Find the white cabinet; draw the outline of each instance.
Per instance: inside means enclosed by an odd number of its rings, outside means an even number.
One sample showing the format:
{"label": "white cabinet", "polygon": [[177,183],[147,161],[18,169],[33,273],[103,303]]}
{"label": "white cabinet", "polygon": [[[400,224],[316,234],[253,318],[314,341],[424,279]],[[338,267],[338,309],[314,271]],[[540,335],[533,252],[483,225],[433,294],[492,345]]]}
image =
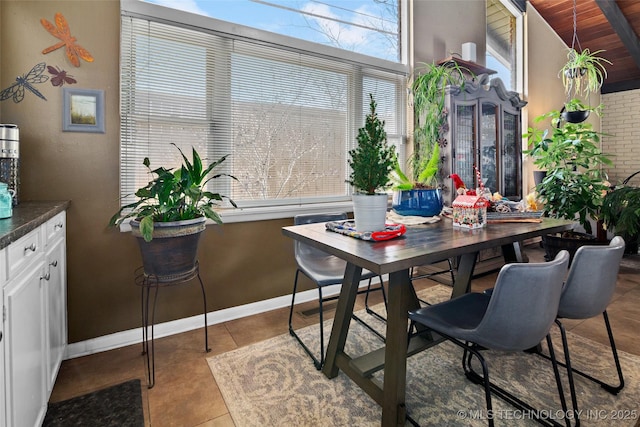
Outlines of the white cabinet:
{"label": "white cabinet", "polygon": [[5,248],[6,254],[6,282],[3,287],[3,359],[4,372],[2,402],[3,409],[0,424],[4,427],[41,426],[46,410],[47,404],[66,346],[66,273],[65,212],[61,212]]}
{"label": "white cabinet", "polygon": [[41,277],[43,272],[44,258],[40,256],[33,264],[29,264],[28,268],[5,286],[4,304],[7,315],[5,322],[5,381],[7,425],[12,427],[40,425],[44,417],[47,402],[46,387],[45,340],[45,295]]}
{"label": "white cabinet", "polygon": [[[4,384],[5,384],[4,363],[4,345],[5,341],[4,336],[4,318],[3,309],[0,312],[0,383],[0,427],[6,427],[5,413],[6,415]],[[0,250],[0,289],[4,289],[7,275],[6,266],[6,251],[4,248]]]}
{"label": "white cabinet", "polygon": [[66,244],[65,233],[66,227],[64,211],[46,223],[46,245],[44,282],[46,305],[46,345],[48,358],[47,363],[47,396],[52,391],[56,376],[63,358],[67,342],[66,290]]}

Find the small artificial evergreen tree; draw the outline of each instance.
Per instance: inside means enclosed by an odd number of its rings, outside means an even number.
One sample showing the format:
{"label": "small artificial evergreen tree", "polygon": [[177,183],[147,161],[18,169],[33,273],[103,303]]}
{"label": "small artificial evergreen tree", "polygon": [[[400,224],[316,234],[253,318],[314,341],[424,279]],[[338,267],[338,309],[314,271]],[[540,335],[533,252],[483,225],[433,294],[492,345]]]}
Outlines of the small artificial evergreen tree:
{"label": "small artificial evergreen tree", "polygon": [[376,103],[370,93],[370,111],[365,120],[365,126],[359,129],[357,137],[358,146],[348,152],[350,156],[349,165],[351,169],[350,179],[346,181],[359,192],[370,195],[375,194],[378,189],[384,188],[389,185],[389,175],[395,165],[395,145],[388,146],[386,134],[384,127],[384,122],[379,119],[376,112]]}

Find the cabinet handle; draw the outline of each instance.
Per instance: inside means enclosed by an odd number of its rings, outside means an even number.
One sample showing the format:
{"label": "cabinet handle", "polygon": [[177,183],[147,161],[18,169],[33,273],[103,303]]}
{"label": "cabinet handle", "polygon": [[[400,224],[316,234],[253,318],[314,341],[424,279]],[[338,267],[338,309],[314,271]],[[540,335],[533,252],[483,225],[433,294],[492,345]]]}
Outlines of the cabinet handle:
{"label": "cabinet handle", "polygon": [[33,243],[29,246],[24,248],[24,251],[25,255],[28,251],[35,252],[37,248],[37,247],[35,243]]}
{"label": "cabinet handle", "polygon": [[58,229],[58,228],[62,229],[63,228],[63,224],[61,223],[57,223],[59,224],[55,224],[54,227],[54,231]]}
{"label": "cabinet handle", "polygon": [[49,281],[50,277],[50,273],[48,271],[44,276],[40,277],[43,279]]}
{"label": "cabinet handle", "polygon": [[58,263],[58,262],[59,261],[55,260],[53,261],[48,265],[55,267],[57,267]]}
{"label": "cabinet handle", "polygon": [[3,335],[3,334],[0,330],[0,341],[2,341]]}

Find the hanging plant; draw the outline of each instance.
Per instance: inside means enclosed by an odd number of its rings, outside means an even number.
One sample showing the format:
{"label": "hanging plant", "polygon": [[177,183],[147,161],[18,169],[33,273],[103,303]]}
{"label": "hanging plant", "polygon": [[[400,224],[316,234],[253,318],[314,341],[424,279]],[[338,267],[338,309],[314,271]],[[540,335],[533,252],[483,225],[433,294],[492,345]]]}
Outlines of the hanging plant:
{"label": "hanging plant", "polygon": [[567,61],[560,70],[560,74],[567,96],[572,97],[579,95],[588,98],[590,93],[599,91],[607,74],[605,64],[612,64],[610,61],[598,55],[605,50],[599,50],[592,52],[587,48],[579,52],[573,48],[569,48],[567,56]]}

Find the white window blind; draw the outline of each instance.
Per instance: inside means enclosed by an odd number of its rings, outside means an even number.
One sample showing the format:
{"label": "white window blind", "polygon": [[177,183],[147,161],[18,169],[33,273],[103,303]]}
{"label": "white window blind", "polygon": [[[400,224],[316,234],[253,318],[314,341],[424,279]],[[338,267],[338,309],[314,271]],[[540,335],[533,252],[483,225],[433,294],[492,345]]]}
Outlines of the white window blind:
{"label": "white window blind", "polygon": [[229,196],[243,208],[348,200],[351,190],[345,182],[348,176],[347,152],[355,142],[355,136],[367,113],[370,92],[378,104],[378,114],[385,121],[389,142],[401,149],[404,135],[405,83],[404,72],[328,56],[325,50],[321,53],[243,37],[216,30],[216,20],[203,29],[201,17],[198,26],[144,16],[130,16],[123,10],[121,46],[121,193],[125,204],[133,199],[125,197],[150,181],[142,158],[149,157],[152,168],[178,166],[182,158],[171,143],[178,145],[189,158],[194,146],[203,158],[214,159],[226,154],[230,155],[220,171],[235,175],[239,181],[217,179],[213,190]]}

